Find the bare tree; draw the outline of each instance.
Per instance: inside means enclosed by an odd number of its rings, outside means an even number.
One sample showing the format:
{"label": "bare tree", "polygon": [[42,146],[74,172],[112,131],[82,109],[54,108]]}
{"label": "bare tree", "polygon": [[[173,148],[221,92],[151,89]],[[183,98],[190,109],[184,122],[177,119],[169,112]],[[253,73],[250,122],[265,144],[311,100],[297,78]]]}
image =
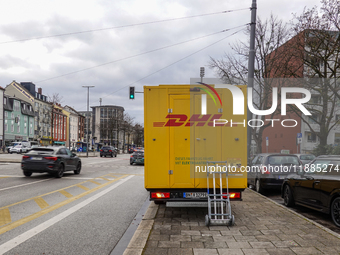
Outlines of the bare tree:
{"label": "bare tree", "polygon": [[315,7],[310,9],[306,9],[299,15],[295,15],[293,22],[294,34],[297,39],[289,53],[296,61],[299,69],[303,70],[302,76],[300,72],[294,72],[286,73],[294,77],[304,77],[305,79],[303,86],[311,92],[313,99],[305,106],[312,114],[312,116],[304,116],[296,107],[290,107],[302,120],[308,127],[310,131],[319,138],[321,148],[325,148],[330,131],[338,124],[339,120],[337,116],[340,112],[340,88],[338,78],[340,71],[340,38],[339,29],[340,1],[334,0],[323,0],[320,11]]}
{"label": "bare tree", "polygon": [[53,93],[52,96],[48,95],[48,101],[54,104],[59,103],[57,104],[61,104],[63,102],[62,98],[63,100],[63,96],[62,96],[58,93]]}
{"label": "bare tree", "polygon": [[144,142],[143,144],[144,138],[144,129],[142,125],[137,123],[138,124],[135,124],[133,129],[134,131],[134,144],[136,144],[138,146],[144,146]]}
{"label": "bare tree", "polygon": [[[269,78],[281,75],[281,67],[276,65],[271,64],[280,59],[287,62],[291,60],[286,58],[284,51],[274,51],[288,40],[289,36],[289,32],[288,25],[272,15],[269,19],[264,21],[257,19],[255,45],[255,68],[254,81],[253,98],[255,98],[253,104],[256,109],[262,110],[271,108],[272,102],[272,86],[278,87],[282,85]],[[212,58],[209,64],[216,72],[219,77],[227,83],[236,85],[243,84],[247,84],[248,76],[249,42],[244,42],[240,41],[232,46],[232,52],[225,54],[221,60],[217,60]],[[263,132],[266,128],[271,126],[271,122],[265,121],[269,116],[255,116],[259,121],[263,121],[264,125],[258,128],[252,130],[253,136],[256,143],[258,153],[262,152],[262,138]],[[280,110],[279,106],[271,117],[272,117]],[[245,34],[250,35],[249,27]]]}

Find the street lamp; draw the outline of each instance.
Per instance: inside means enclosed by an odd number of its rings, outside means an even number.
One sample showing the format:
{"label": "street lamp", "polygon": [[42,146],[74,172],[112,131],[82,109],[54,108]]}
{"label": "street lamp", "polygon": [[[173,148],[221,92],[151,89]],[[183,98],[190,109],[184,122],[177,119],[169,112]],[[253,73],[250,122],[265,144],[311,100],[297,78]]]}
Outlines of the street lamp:
{"label": "street lamp", "polygon": [[86,150],[87,154],[86,154],[88,158],[89,144],[89,88],[96,87],[94,86],[83,86],[81,87],[87,88],[87,148]]}

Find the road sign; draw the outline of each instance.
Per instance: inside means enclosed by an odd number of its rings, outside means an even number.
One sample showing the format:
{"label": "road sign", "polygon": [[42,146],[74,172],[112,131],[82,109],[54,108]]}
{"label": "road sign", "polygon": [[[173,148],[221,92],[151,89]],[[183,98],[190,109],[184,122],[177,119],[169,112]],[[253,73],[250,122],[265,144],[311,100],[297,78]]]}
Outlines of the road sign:
{"label": "road sign", "polygon": [[297,133],[297,144],[301,144],[302,142],[302,133]]}

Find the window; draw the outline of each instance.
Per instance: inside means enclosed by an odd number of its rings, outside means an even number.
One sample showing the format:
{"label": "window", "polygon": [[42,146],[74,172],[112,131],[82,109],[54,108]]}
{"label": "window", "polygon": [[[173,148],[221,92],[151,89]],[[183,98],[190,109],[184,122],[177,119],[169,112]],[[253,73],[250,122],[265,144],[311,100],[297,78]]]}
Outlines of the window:
{"label": "window", "polygon": [[5,96],[4,101],[4,105],[8,104],[7,103],[7,98]]}
{"label": "window", "polygon": [[334,142],[334,144],[340,144],[340,133],[335,133]]}
{"label": "window", "polygon": [[316,141],[316,135],[315,134],[311,132],[307,132],[307,142],[315,143]]}
{"label": "window", "polygon": [[309,102],[311,104],[320,104],[321,102],[321,96],[319,95],[311,95],[311,98]]}
{"label": "window", "polygon": [[8,113],[9,112],[5,111],[5,116],[6,120],[8,117]]}
{"label": "window", "polygon": [[308,122],[311,124],[317,124],[318,118],[317,114],[313,114],[310,116],[308,116]]}
{"label": "window", "polygon": [[8,130],[7,120],[5,120],[5,126],[4,127],[5,131],[9,131]]}

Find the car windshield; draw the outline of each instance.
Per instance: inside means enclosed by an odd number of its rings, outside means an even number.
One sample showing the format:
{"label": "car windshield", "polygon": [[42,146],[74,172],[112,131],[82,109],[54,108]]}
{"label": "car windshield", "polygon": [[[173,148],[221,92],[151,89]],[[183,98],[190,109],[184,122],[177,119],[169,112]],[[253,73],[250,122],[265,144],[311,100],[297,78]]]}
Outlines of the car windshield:
{"label": "car windshield", "polygon": [[300,165],[298,158],[295,156],[287,156],[275,155],[273,156],[269,156],[268,161],[269,164],[272,165]]}
{"label": "car windshield", "polygon": [[312,160],[316,157],[313,155],[301,155],[300,158],[302,160]]}
{"label": "car windshield", "polygon": [[50,148],[34,148],[32,149],[27,153],[28,155],[33,154],[52,154],[54,153],[54,149]]}

